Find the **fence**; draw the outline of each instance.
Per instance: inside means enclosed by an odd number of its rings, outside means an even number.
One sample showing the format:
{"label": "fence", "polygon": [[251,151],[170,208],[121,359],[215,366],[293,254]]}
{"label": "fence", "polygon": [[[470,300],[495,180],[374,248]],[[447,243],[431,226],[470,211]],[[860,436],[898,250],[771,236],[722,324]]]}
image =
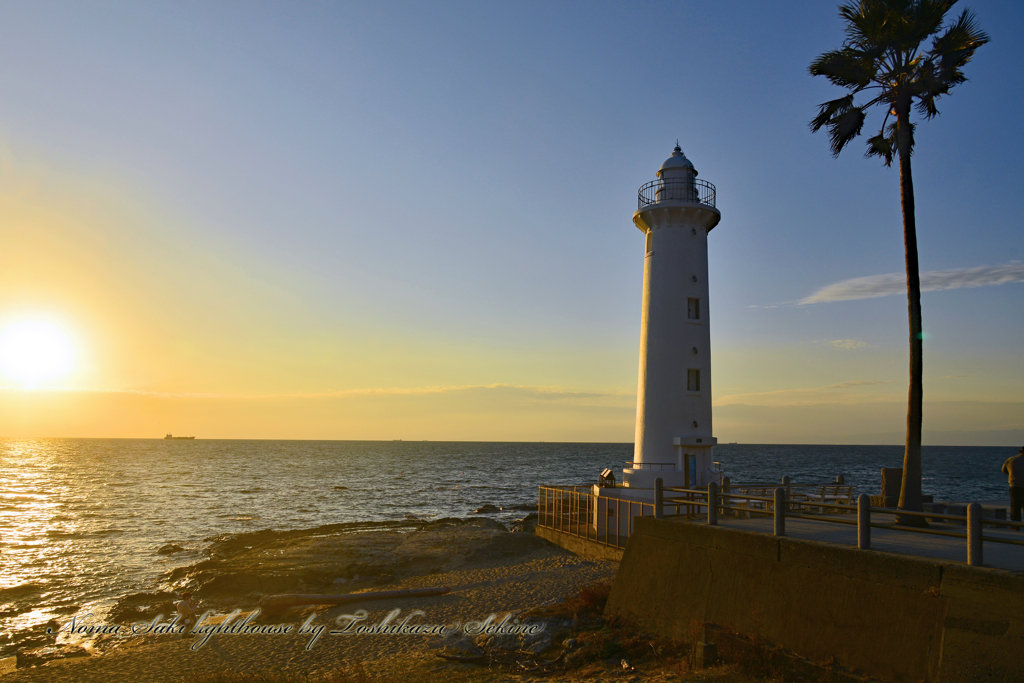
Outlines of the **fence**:
{"label": "fence", "polygon": [[[637,516],[690,519],[706,514],[708,525],[717,525],[719,515],[742,517],[767,516],[774,517],[774,535],[785,536],[786,519],[799,519],[858,526],[858,548],[871,549],[871,528],[887,529],[965,539],[968,547],[968,565],[983,565],[983,541],[1024,546],[1023,540],[983,535],[983,526],[1022,530],[1023,523],[984,518],[979,503],[967,505],[967,516],[930,512],[913,512],[871,507],[869,495],[860,494],[856,504],[829,502],[824,490],[836,485],[794,485],[787,482],[771,489],[772,496],[751,494],[750,490],[768,490],[768,485],[737,485],[720,490],[714,482],[707,489],[662,488],[660,478],[656,482],[651,503],[592,494],[590,486],[560,487],[539,487],[538,526],[547,528],[605,545],[624,547],[633,529],[633,519]],[[918,519],[966,525],[966,531],[962,532],[911,526]],[[872,514],[883,514],[895,519],[891,522],[872,521]],[[808,492],[813,488],[822,489],[821,495]],[[857,517],[843,519],[844,513]],[[649,489],[631,489],[631,491],[653,491]],[[826,509],[840,514],[827,514]]]}
{"label": "fence", "polygon": [[601,544],[623,548],[633,530],[633,519],[637,516],[654,516],[655,506],[651,503],[595,496],[590,492],[591,486],[557,487],[540,486],[539,490],[538,513],[538,526],[547,528]]}

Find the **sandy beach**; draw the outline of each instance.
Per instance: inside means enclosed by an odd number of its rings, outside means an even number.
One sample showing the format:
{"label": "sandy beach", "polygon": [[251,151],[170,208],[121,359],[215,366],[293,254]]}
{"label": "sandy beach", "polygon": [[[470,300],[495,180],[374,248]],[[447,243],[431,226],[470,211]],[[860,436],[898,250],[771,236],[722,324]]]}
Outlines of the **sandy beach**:
{"label": "sandy beach", "polygon": [[[446,662],[436,656],[443,638],[429,635],[357,634],[329,635],[339,616],[368,611],[364,624],[378,624],[397,608],[402,618],[417,610],[423,612],[410,621],[431,626],[483,622],[495,614],[494,624],[510,613],[512,622],[532,608],[552,604],[579,592],[581,587],[614,577],[617,564],[584,560],[530,533],[513,533],[489,519],[451,520],[394,528],[325,528],[294,532],[260,532],[219,539],[208,549],[209,559],[175,573],[176,584],[190,587],[200,599],[200,611],[252,611],[261,596],[276,593],[350,593],[446,586],[452,590],[442,596],[364,601],[333,607],[302,607],[260,616],[258,623],[325,626],[320,638],[307,650],[311,635],[216,634],[196,649],[197,636],[153,635],[102,638],[89,657],[54,660],[39,666],[12,670],[8,659],[4,682],[125,680],[163,682],[202,680],[222,671],[253,672],[280,670],[317,674],[350,669],[358,662],[372,678],[400,675],[413,669],[444,671],[447,666],[463,669],[471,665]],[[153,594],[123,601],[121,612],[149,621],[163,598]],[[551,634],[566,625],[548,623],[545,629]],[[455,636],[444,642],[460,647]]]}

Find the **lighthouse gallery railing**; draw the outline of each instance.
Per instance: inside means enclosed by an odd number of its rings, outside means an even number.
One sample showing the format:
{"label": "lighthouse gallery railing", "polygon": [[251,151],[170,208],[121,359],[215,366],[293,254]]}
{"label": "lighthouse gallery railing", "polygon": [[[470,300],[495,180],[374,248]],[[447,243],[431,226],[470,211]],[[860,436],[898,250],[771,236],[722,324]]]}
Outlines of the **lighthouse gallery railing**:
{"label": "lighthouse gallery railing", "polygon": [[638,209],[643,209],[648,206],[665,201],[682,201],[699,203],[714,208],[716,200],[716,189],[714,185],[704,180],[694,179],[664,180],[654,180],[640,187],[638,194]]}

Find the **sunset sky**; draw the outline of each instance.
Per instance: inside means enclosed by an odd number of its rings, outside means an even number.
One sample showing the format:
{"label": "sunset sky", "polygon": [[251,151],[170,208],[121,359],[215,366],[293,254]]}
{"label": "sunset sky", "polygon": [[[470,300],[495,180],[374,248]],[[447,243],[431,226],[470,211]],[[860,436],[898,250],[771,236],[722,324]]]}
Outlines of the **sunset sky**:
{"label": "sunset sky", "polygon": [[[638,187],[651,179],[677,140],[704,178],[717,186],[722,220],[709,237],[715,432],[720,441],[752,443],[902,443],[905,424],[908,344],[898,170],[862,156],[863,139],[833,160],[826,135],[807,129],[818,104],[843,93],[806,72],[813,57],[842,43],[842,25],[833,2],[500,3],[266,2],[43,3],[25,0],[0,3],[0,353],[25,325],[36,325],[56,347],[32,343],[44,367],[31,378],[0,356],[0,436],[159,437],[168,432],[212,438],[632,441],[634,429],[644,238],[631,222]],[[1008,445],[1024,444],[1024,141],[1020,132],[1023,4],[974,0],[968,4],[992,39],[965,69],[970,80],[938,103],[942,116],[919,124],[914,162],[925,338],[925,444]],[[864,130],[869,136],[882,120],[875,111]]]}

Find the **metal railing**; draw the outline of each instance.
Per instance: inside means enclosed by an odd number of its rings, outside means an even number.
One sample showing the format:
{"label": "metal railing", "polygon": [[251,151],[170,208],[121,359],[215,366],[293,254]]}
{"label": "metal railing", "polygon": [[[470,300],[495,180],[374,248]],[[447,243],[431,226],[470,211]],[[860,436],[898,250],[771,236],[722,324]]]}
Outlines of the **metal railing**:
{"label": "metal railing", "polygon": [[[774,534],[780,536],[785,536],[785,519],[790,518],[858,526],[858,548],[871,549],[871,528],[878,528],[966,539],[969,566],[983,565],[983,542],[990,542],[1024,546],[1024,540],[983,534],[983,526],[1019,530],[1024,529],[1024,523],[985,518],[981,504],[973,503],[967,505],[967,515],[955,515],[933,512],[918,512],[872,507],[867,493],[858,496],[856,505],[805,498],[790,498],[785,487],[775,487],[771,497],[754,495],[728,489],[720,490],[712,483],[707,490],[695,489],[665,488],[663,492],[683,494],[690,503],[695,496],[704,495],[703,503],[699,500],[695,503],[708,511],[708,524],[715,525],[720,514],[774,517]],[[917,518],[966,526],[966,532],[927,528],[908,524],[908,520]],[[856,513],[856,520],[825,515],[825,509],[843,513]],[[885,514],[895,519],[892,523],[872,521],[872,514]],[[673,498],[663,497],[661,505],[672,504]],[[733,505],[733,501],[746,501],[745,505]],[[654,505],[657,509],[659,502],[656,497]],[[817,507],[817,515],[811,511]]]}
{"label": "metal railing", "polygon": [[694,179],[664,180],[656,180],[648,182],[638,189],[638,210],[665,201],[682,201],[703,204],[714,208],[716,200],[716,189],[714,185],[704,180]]}
{"label": "metal railing", "polygon": [[635,516],[655,516],[654,504],[593,495],[590,491],[591,486],[540,486],[539,490],[538,513],[538,526],[547,528],[608,546],[623,548],[632,532]]}
{"label": "metal railing", "polygon": [[676,471],[676,463],[673,462],[669,463],[637,462],[629,461],[626,464],[628,468],[635,469],[654,469],[656,466],[659,471],[664,471],[666,467],[672,471]]}
{"label": "metal railing", "polygon": [[[784,486],[775,486],[769,495],[755,495],[729,487],[720,490],[714,482],[705,489],[662,487],[659,478],[653,491],[652,503],[593,495],[590,486],[539,486],[538,526],[547,528],[608,546],[623,548],[634,529],[634,518],[638,516],[689,519],[706,514],[708,525],[717,525],[719,516],[748,517],[774,517],[774,535],[785,536],[786,519],[798,519],[858,526],[858,548],[871,549],[871,528],[877,528],[966,539],[968,548],[968,565],[983,565],[983,542],[1024,546],[1024,540],[983,534],[983,526],[1024,531],[1024,523],[985,518],[980,503],[968,504],[966,516],[931,512],[915,512],[872,507],[868,495],[860,494],[855,505],[804,497],[791,497]],[[911,517],[966,526],[965,532],[911,526],[906,523]],[[872,515],[889,515],[893,522],[872,521]],[[820,487],[823,485],[788,485],[792,488]],[[741,485],[744,489],[769,487]],[[840,514],[826,514],[826,509]],[[843,520],[844,513],[852,517]]]}

